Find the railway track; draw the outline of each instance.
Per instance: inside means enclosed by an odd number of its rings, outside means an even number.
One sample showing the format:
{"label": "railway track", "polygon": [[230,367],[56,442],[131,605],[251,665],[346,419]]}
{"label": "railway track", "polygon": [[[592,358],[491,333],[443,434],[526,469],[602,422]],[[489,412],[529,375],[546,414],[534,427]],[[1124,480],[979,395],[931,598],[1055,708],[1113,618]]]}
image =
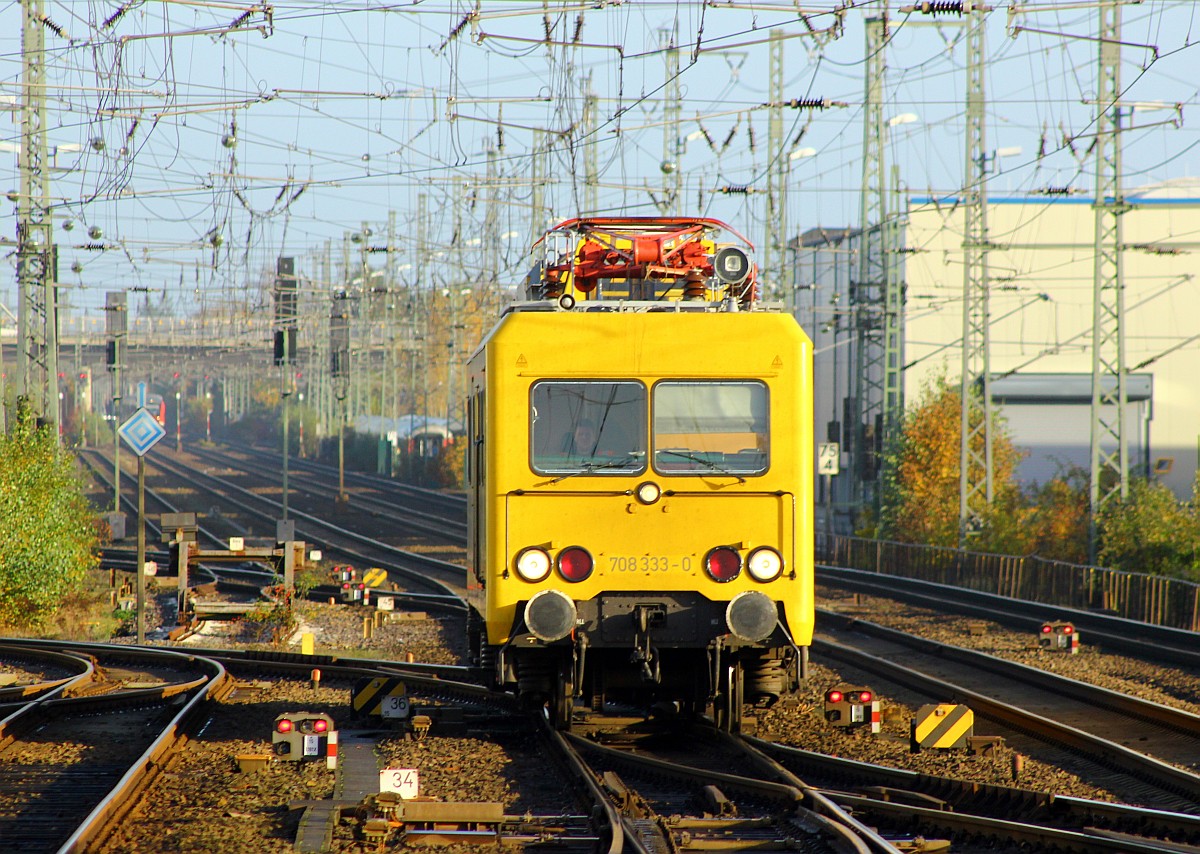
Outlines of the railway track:
{"label": "railway track", "polygon": [[871,675],[877,692],[880,678],[887,681],[891,696],[919,695],[924,703],[966,703],[979,719],[985,720],[1015,748],[1062,767],[1085,766],[1091,779],[1137,804],[1186,813],[1200,812],[1196,804],[1200,797],[1200,719],[1189,712],[1138,699],[989,655],[919,638],[856,618],[824,612],[824,631],[814,641],[814,650]]}
{"label": "railway track", "polygon": [[[85,849],[108,823],[123,814],[138,791],[147,784],[160,759],[169,752],[207,698],[229,689],[225,670],[218,665],[168,650],[148,650],[97,645],[73,645],[71,655],[85,665],[75,677],[28,700],[5,705],[0,727],[0,836],[7,851],[52,851]],[[28,641],[9,644],[37,650],[37,642]]]}
{"label": "railway track", "polygon": [[897,852],[901,849],[775,763],[744,740],[693,724],[636,721],[616,722],[608,718],[598,729],[585,725],[587,737],[572,733],[562,736],[620,811],[620,830],[630,846],[629,850],[655,852],[728,850]]}
{"label": "railway track", "polygon": [[1200,839],[1200,817],[996,785],[988,785],[868,764],[751,738],[751,745],[825,792],[830,799],[882,826],[895,828],[914,827],[925,833],[936,832],[959,838],[1017,842],[1038,849],[1085,852],[1100,851],[1164,851],[1163,838],[1179,841]]}
{"label": "railway track", "polygon": [[[347,486],[347,506],[374,517],[386,514],[389,521],[401,529],[421,535],[458,541],[466,538],[466,496],[414,486],[388,478],[354,471],[344,471],[341,476]],[[195,455],[216,465],[229,466],[236,461],[243,471],[252,471],[261,477],[279,482],[281,461],[278,454],[251,447],[240,446],[193,450]],[[313,461],[289,457],[289,492],[327,502],[337,470]]]}
{"label": "railway track", "polygon": [[[1036,809],[1031,816],[1028,810],[1023,814],[1018,810],[1009,815],[983,814],[979,816],[979,824],[972,829],[967,829],[970,820],[959,815],[952,821],[944,820],[940,822],[935,820],[936,816],[922,817],[917,809],[910,809],[905,815],[905,820],[911,825],[919,819],[921,823],[916,826],[927,834],[941,828],[941,832],[959,836],[975,834],[984,839],[989,833],[994,838],[1002,838],[1003,833],[1016,833],[1016,829],[1023,823],[1030,825],[1026,837],[1013,836],[1010,838],[1026,838],[1030,840],[1042,839],[1042,844],[1051,844],[1047,840],[1052,837],[1044,835],[1053,831],[1063,831],[1066,835],[1054,842],[1055,845],[1062,845],[1062,850],[1128,850],[1132,851],[1153,850],[1162,850],[1154,847],[1159,843],[1142,839],[1129,840],[1122,837],[1123,841],[1111,844],[1106,842],[1103,847],[1087,848],[1079,839],[1086,841],[1088,835],[1095,835],[1087,830],[1086,819],[1080,819],[1080,828],[1046,828],[1047,819],[1044,813],[1037,813]],[[878,799],[871,794],[872,784],[866,783],[856,787],[856,793],[841,792],[842,802],[852,809],[859,812],[875,809],[868,813],[873,816],[879,815],[878,819],[883,825],[886,821],[897,821],[895,814],[896,807],[886,805],[870,807],[867,802]],[[1164,832],[1163,827],[1173,827],[1177,838],[1194,838],[1194,827],[1187,822],[1195,819],[1187,815],[1177,819],[1171,818],[1169,812],[1161,812],[1163,817],[1153,832]],[[622,837],[627,840],[626,844],[633,846],[624,850],[654,850],[654,846],[644,849],[637,848],[639,835],[645,835],[646,831],[635,823],[630,824],[629,816],[618,818],[618,825],[621,829]],[[376,490],[381,497],[373,497],[365,502],[359,509],[366,512],[383,512],[382,508],[387,508],[389,500],[386,496],[386,490],[381,487]],[[262,500],[262,496],[255,493],[268,491],[260,483],[269,477],[269,465],[259,476],[259,486],[248,489],[241,487],[247,503]],[[902,799],[907,798],[910,805],[922,797],[919,787],[916,791],[894,784],[891,788],[891,797]],[[1112,828],[1111,833],[1118,834],[1125,832],[1119,820],[1119,810],[1117,811],[1118,818],[1111,818],[1092,822],[1096,824],[1101,824],[1108,828]],[[670,836],[671,831],[663,831],[669,843],[678,845],[681,840],[696,839],[699,846],[700,838],[689,835],[692,831],[684,830],[678,838]],[[615,809],[618,814],[629,807],[630,802],[624,794],[616,798],[616,803],[603,809]],[[1027,792],[1017,796],[1009,796],[1010,800],[1016,799],[1024,803],[1035,802],[1038,797],[1037,793]],[[751,830],[751,823],[744,823],[746,828],[753,833],[771,835],[763,829],[765,825],[760,822],[758,827]],[[599,776],[591,774],[593,784],[604,790],[604,777],[602,772]],[[321,501],[320,492],[314,485],[312,500]],[[697,803],[713,805],[721,803],[719,798],[715,801],[698,800]],[[1085,807],[1081,807],[1079,814],[1084,816],[1097,814],[1094,810],[1089,814]],[[332,480],[327,474],[323,479],[319,475],[314,482],[319,483],[323,481],[328,482]],[[803,788],[790,784],[799,791],[818,791],[812,787]],[[689,796],[684,794],[688,784],[685,784],[678,797],[682,799]],[[696,787],[691,783],[692,789],[691,799],[696,800]],[[953,781],[945,781],[941,786],[950,788],[954,785]],[[210,461],[213,465],[222,464],[220,459],[214,457]],[[967,807],[960,805],[956,810],[957,814],[963,812]],[[711,776],[711,767],[707,769],[701,768],[700,773],[707,773]],[[186,470],[177,470],[176,476],[185,476]],[[662,828],[662,822],[651,819],[650,822]],[[908,794],[901,795],[895,790],[904,788]],[[665,796],[662,802],[665,806],[670,802],[670,798]],[[368,509],[376,501],[380,502],[373,511]],[[645,800],[643,797],[641,811],[646,812]],[[1125,849],[1119,848],[1122,843],[1131,846]],[[233,465],[227,458],[223,465]],[[889,811],[893,813],[892,818],[886,819]],[[742,776],[753,778],[753,772]],[[582,753],[582,748],[576,745],[576,750]],[[324,495],[329,496],[333,490],[328,490]],[[924,778],[925,785],[929,785],[928,778]],[[737,795],[738,802],[745,796]],[[583,759],[571,760],[566,762],[576,761],[583,762]],[[1182,822],[1172,826],[1172,821]],[[740,809],[741,803],[734,804]],[[363,478],[372,479],[364,474]],[[630,788],[626,780],[626,789]],[[710,795],[703,795],[702,797],[713,797]],[[164,470],[171,468],[164,465]],[[1028,819],[1022,823],[1021,818]],[[195,481],[195,473],[191,472]],[[981,814],[987,812],[980,809]],[[779,830],[770,832],[781,833]],[[1070,836],[1073,832],[1077,837]],[[614,793],[609,792],[611,798]],[[1029,844],[1038,844],[1031,841]],[[323,500],[328,502],[328,497]],[[364,485],[364,491],[368,491]],[[271,518],[268,514],[265,518]],[[898,822],[897,827],[902,826]],[[684,762],[677,764],[688,764]],[[1092,802],[1081,802],[1085,804]]]}
{"label": "railway track", "polygon": [[[390,577],[410,591],[436,597],[428,601],[432,607],[440,600],[445,606],[459,600],[466,577],[461,566],[420,553],[388,545],[375,538],[329,521],[313,512],[294,508],[289,515],[296,522],[297,538],[319,546],[326,552],[345,561],[367,566],[376,565],[388,571]],[[148,466],[155,475],[168,477],[177,483],[187,483],[196,493],[194,509],[202,517],[213,507],[222,508],[222,515],[238,515],[245,525],[255,522],[257,529],[273,531],[283,509],[279,503],[257,491],[264,487],[234,483],[230,477],[211,474],[196,465],[182,462],[163,453],[149,457]],[[319,505],[327,510],[335,505],[336,490],[327,486]],[[214,463],[228,470],[235,461],[216,459]]]}
{"label": "railway track", "polygon": [[817,569],[817,580],[849,590],[901,600],[945,613],[957,613],[998,622],[1017,630],[1035,634],[1048,617],[1070,620],[1082,634],[1088,644],[1139,658],[1180,667],[1200,668],[1200,633],[1192,632],[1125,619],[1105,614],[1019,600],[978,591],[853,569],[821,565]]}

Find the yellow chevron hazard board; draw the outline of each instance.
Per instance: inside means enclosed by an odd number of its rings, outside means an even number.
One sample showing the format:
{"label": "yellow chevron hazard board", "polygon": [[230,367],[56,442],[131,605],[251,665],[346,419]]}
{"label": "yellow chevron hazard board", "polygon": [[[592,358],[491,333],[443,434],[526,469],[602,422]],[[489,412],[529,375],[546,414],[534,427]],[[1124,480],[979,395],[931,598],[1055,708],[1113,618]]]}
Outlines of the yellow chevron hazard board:
{"label": "yellow chevron hazard board", "polygon": [[355,713],[400,719],[407,718],[410,712],[410,704],[405,685],[398,677],[376,677],[359,680],[356,684],[352,696],[352,706]]}
{"label": "yellow chevron hazard board", "polygon": [[375,588],[381,586],[387,579],[387,573],[383,568],[373,567],[366,570],[363,575],[363,582],[369,587]]}
{"label": "yellow chevron hazard board", "polygon": [[925,748],[965,748],[969,737],[973,736],[973,712],[964,704],[931,704],[920,708],[911,725],[911,752],[917,752]]}

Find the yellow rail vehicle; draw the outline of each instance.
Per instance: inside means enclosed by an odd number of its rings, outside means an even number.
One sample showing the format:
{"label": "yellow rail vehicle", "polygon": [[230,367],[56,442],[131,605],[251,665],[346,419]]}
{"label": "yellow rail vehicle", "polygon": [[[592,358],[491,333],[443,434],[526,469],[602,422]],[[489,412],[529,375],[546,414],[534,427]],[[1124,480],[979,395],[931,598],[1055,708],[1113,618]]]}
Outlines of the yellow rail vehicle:
{"label": "yellow rail vehicle", "polygon": [[[568,723],[575,701],[600,709],[606,702],[671,703],[695,712],[710,707],[721,724],[736,729],[743,701],[767,704],[796,689],[813,626],[811,342],[790,315],[730,299],[649,299],[609,301],[585,291],[577,304],[569,284],[560,293],[512,306],[471,359],[468,415],[469,585],[475,649],[499,682],[550,708],[560,726]],[[642,298],[671,287],[680,276],[639,288]]]}

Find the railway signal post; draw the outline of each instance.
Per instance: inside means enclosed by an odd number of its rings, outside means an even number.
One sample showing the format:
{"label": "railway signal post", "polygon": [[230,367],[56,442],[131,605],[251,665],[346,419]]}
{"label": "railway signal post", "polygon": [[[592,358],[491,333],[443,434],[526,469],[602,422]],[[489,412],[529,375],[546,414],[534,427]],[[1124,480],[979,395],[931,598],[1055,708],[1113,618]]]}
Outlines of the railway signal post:
{"label": "railway signal post", "polygon": [[145,482],[144,454],[165,435],[166,430],[143,406],[117,429],[120,437],[132,448],[138,459],[138,489],[137,504],[138,510],[137,533],[137,644],[145,644],[144,614],[145,610],[145,513],[144,504]]}

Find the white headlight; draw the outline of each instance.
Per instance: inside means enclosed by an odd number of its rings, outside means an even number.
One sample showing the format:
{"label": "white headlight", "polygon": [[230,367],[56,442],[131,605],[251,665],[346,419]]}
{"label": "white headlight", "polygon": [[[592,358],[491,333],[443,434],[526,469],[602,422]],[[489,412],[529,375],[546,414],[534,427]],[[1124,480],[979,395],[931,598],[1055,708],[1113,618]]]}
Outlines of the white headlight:
{"label": "white headlight", "polygon": [[539,548],[530,547],[523,550],[518,554],[516,561],[516,572],[523,579],[530,582],[539,582],[543,580],[549,575],[551,568],[551,561],[547,552]]}
{"label": "white headlight", "polygon": [[773,549],[766,547],[762,547],[751,552],[746,563],[747,570],[754,579],[761,582],[765,582],[773,580],[781,574],[783,567],[782,557]]}
{"label": "white headlight", "polygon": [[651,481],[647,481],[640,484],[636,487],[635,494],[638,501],[643,504],[648,505],[655,503],[661,495],[661,491],[658,485]]}

